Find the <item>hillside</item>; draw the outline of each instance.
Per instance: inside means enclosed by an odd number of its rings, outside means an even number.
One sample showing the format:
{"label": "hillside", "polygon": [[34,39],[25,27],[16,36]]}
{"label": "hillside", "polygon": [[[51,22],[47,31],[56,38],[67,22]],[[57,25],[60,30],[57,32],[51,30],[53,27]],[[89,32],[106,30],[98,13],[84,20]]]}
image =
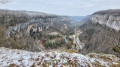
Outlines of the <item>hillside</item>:
{"label": "hillside", "polygon": [[[118,10],[106,10],[104,11],[99,11],[91,15],[90,19],[86,21],[86,23],[81,26],[80,25],[80,29],[81,29],[83,33],[80,35],[80,39],[84,44],[85,42],[85,46],[82,51],[81,49],[80,52],[81,53],[85,54],[93,52],[98,53],[103,53],[114,54],[120,57],[120,38],[119,25],[120,25],[118,21],[119,21],[119,17],[120,17],[119,13],[120,11]],[[116,15],[118,16],[115,16]]]}
{"label": "hillside", "polygon": [[[68,48],[71,45],[65,46],[63,45],[68,44],[63,40],[65,39],[64,37],[74,32],[73,28],[70,21],[69,17],[65,16],[61,16],[50,14],[48,14],[40,12],[24,11],[20,11],[6,10],[2,10],[1,8],[0,13],[0,43],[0,47],[4,47],[18,49],[22,49],[30,51],[43,51],[47,49],[47,50],[52,49],[56,49],[62,47]],[[68,32],[69,31],[71,32]]]}

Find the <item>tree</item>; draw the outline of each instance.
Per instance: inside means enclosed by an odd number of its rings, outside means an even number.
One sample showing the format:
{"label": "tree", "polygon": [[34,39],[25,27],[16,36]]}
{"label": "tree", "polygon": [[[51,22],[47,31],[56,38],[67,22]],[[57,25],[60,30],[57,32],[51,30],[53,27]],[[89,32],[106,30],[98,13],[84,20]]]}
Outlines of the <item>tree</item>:
{"label": "tree", "polygon": [[10,3],[9,2],[11,1],[9,0],[0,0],[0,4]]}

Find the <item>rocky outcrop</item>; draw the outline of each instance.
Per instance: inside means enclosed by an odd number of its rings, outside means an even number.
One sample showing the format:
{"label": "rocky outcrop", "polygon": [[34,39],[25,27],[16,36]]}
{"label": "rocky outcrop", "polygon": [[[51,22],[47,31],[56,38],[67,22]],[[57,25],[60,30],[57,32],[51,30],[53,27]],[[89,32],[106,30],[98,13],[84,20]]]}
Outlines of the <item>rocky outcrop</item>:
{"label": "rocky outcrop", "polygon": [[118,31],[120,30],[120,10],[102,10],[104,11],[100,11],[95,13],[91,16],[91,20],[93,23],[97,23],[108,26],[109,27]]}
{"label": "rocky outcrop", "polygon": [[40,52],[31,52],[20,50],[15,49],[15,50],[4,48],[0,48],[0,66],[3,67],[9,66],[10,67],[55,67],[53,66],[58,67],[62,67],[60,66],[65,67],[119,67],[120,65],[120,58],[117,57],[113,55],[101,54],[94,54],[96,53],[88,54],[87,56],[80,54],[74,53],[64,52],[56,51]]}

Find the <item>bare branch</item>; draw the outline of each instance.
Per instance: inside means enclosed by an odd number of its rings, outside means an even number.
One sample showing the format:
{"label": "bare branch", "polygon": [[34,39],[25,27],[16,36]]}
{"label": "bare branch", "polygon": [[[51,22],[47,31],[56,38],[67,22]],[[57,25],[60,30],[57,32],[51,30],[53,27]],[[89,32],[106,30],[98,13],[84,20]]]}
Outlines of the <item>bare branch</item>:
{"label": "bare branch", "polygon": [[10,3],[9,2],[11,1],[9,0],[0,0],[0,4]]}

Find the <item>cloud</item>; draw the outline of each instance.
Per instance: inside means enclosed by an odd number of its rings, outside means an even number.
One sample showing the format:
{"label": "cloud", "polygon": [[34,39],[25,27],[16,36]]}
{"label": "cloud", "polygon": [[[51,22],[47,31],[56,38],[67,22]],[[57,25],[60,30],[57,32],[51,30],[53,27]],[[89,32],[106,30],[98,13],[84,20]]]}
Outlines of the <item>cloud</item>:
{"label": "cloud", "polygon": [[13,1],[7,4],[3,5],[0,6],[0,8],[5,9],[20,10],[36,11],[48,13],[54,14],[65,15],[72,15],[76,16],[74,15],[78,16],[83,15],[87,15],[92,14],[92,13],[100,10],[109,9],[119,9],[120,3],[119,5],[120,1],[120,0],[13,0]]}

